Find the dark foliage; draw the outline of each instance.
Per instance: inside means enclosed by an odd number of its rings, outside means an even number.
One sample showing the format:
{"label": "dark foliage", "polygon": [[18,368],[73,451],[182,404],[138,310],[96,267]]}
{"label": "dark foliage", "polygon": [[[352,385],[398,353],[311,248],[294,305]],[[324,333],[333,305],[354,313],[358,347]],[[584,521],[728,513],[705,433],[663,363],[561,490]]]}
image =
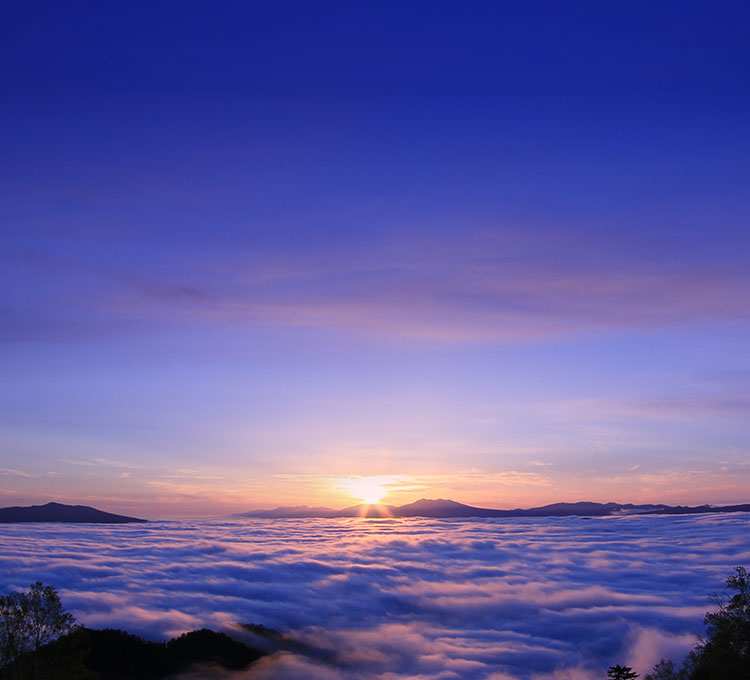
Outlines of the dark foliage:
{"label": "dark foliage", "polygon": [[218,633],[205,628],[184,634],[169,641],[166,646],[168,658],[175,668],[182,668],[194,663],[214,663],[231,670],[240,670],[267,653],[253,648],[231,638],[223,633]]}
{"label": "dark foliage", "polygon": [[279,632],[271,628],[269,628],[261,624],[248,623],[240,624],[241,628],[260,637],[279,642],[285,637]]}
{"label": "dark foliage", "polygon": [[707,627],[706,636],[695,652],[694,665],[690,680],[712,680],[719,677],[723,680],[747,680],[750,676],[750,581],[745,567],[736,567],[734,574],[727,579],[728,589],[734,593],[718,600],[719,611],[706,613],[704,621]]}
{"label": "dark foliage", "polygon": [[107,629],[103,630],[84,629],[89,641],[88,667],[99,680],[157,680],[185,670],[194,665],[217,665],[229,670],[241,670],[268,653],[234,640],[225,634],[203,629],[186,633],[165,643],[151,642],[120,630]]}
{"label": "dark foliage", "polygon": [[59,596],[54,588],[38,581],[31,585],[28,592],[15,591],[0,598],[0,677],[14,680],[62,678],[68,671],[68,666],[74,667],[76,663],[77,638],[71,636],[75,632],[74,617],[63,609]]}
{"label": "dark foliage", "polygon": [[[21,659],[0,667],[0,680],[25,680],[39,677],[51,680],[162,680],[196,665],[220,666],[228,670],[241,670],[268,653],[236,641],[225,634],[203,629],[187,633],[164,643],[147,641],[138,636],[120,630],[76,628],[69,634],[42,646],[39,650],[27,652]],[[50,670],[45,675],[37,676],[33,670],[38,667]],[[280,635],[270,629],[264,629],[270,634]]]}
{"label": "dark foliage", "polygon": [[[151,642],[120,630],[97,630],[74,626],[74,617],[63,609],[59,596],[53,587],[35,582],[28,592],[15,591],[0,598],[0,680],[158,680],[200,664],[220,666],[228,670],[241,670],[268,653],[237,641],[224,634],[205,629],[190,632],[163,643]],[[263,626],[248,623],[244,628],[269,640],[281,640],[280,634]]]}
{"label": "dark foliage", "polygon": [[686,668],[678,669],[672,661],[667,661],[662,659],[652,670],[652,671],[645,676],[644,680],[688,680],[688,672]]}
{"label": "dark foliage", "polygon": [[643,680],[748,680],[750,676],[750,578],[745,568],[738,566],[727,580],[728,592],[722,597],[717,597],[718,611],[706,613],[704,622],[707,627],[705,636],[697,647],[689,654],[681,668],[677,669],[672,662],[660,661]]}
{"label": "dark foliage", "polygon": [[638,673],[634,672],[632,668],[627,666],[618,665],[609,667],[607,673],[607,678],[611,680],[634,680],[639,677]]}
{"label": "dark foliage", "polygon": [[167,658],[165,644],[147,641],[138,636],[127,633],[121,630],[107,629],[102,630],[86,629],[89,648],[87,666],[100,680],[129,680],[134,677],[144,680],[157,680],[169,674],[170,668]]}

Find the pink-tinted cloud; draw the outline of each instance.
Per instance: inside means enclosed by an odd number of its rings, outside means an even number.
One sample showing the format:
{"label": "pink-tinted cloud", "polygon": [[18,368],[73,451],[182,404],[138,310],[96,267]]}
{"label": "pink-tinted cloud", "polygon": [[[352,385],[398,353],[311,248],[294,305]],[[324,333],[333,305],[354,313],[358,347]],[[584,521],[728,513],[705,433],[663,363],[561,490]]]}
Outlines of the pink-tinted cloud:
{"label": "pink-tinted cloud", "polygon": [[700,632],[702,617],[733,565],[750,563],[747,541],[750,519],[746,515],[708,516],[488,520],[324,520],[155,522],[146,525],[94,526],[9,525],[1,527],[0,590],[25,587],[37,578],[59,587],[64,602],[85,625],[116,626],[157,639],[202,626],[233,630],[235,622],[256,622],[282,630],[307,645],[308,651],[275,655],[233,680],[284,679],[302,676],[324,680],[392,680],[410,678],[475,678],[479,680],[589,680],[602,676],[608,665],[626,662],[644,671],[662,656],[679,660]]}

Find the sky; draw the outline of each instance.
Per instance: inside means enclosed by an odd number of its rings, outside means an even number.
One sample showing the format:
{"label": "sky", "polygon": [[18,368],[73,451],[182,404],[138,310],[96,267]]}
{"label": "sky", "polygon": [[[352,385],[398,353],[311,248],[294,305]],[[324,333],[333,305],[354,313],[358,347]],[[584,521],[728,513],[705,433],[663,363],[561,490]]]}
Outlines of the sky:
{"label": "sky", "polygon": [[363,476],[392,504],[439,496],[500,509],[578,500],[720,504],[750,501],[750,305],[748,5],[740,2],[345,3],[341,2],[107,3],[12,2],[0,31],[0,505],[74,501],[148,517],[198,517],[279,505],[349,506],[363,499]]}

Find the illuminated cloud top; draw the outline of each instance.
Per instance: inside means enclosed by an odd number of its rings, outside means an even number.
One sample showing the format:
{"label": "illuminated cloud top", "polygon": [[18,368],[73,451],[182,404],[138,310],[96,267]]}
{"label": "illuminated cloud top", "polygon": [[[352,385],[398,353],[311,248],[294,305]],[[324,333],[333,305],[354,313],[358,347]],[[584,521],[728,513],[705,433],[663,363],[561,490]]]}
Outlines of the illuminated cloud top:
{"label": "illuminated cloud top", "polygon": [[716,606],[710,595],[719,591],[734,565],[750,561],[747,538],[750,516],[634,517],[598,519],[432,520],[184,521],[112,526],[0,526],[0,592],[26,587],[37,578],[58,585],[64,605],[86,626],[120,628],[159,640],[204,626],[219,629],[250,622],[271,626],[311,645],[310,651],[275,658],[235,680],[308,678],[331,680],[384,680],[419,677],[490,680],[600,680],[610,664],[629,663],[643,676],[662,656],[678,662],[695,645],[705,611]]}

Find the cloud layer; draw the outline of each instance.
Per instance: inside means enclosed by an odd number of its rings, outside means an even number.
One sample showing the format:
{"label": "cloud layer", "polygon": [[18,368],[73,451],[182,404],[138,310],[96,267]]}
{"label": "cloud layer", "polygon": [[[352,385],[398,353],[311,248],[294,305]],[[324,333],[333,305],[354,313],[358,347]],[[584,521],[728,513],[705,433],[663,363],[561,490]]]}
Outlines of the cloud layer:
{"label": "cloud layer", "polygon": [[750,564],[750,515],[727,516],[474,520],[357,520],[156,522],[137,526],[13,525],[1,527],[0,590],[24,588],[37,579],[55,585],[79,621],[92,627],[119,627],[156,639],[203,626],[226,628],[237,622],[255,622],[283,630],[323,654],[277,654],[242,676],[250,679],[327,678],[438,678],[594,680],[612,663],[629,663],[644,673],[663,655],[677,659],[693,646],[711,593],[718,591],[734,564]]}

